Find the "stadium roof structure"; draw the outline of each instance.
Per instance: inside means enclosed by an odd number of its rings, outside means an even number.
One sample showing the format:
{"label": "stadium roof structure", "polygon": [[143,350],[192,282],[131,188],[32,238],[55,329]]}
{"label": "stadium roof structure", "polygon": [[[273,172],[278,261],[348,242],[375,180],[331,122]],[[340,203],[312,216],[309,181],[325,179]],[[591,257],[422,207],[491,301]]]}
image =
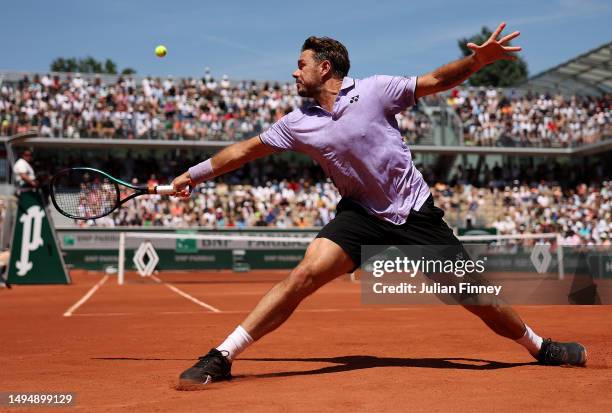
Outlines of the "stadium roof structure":
{"label": "stadium roof structure", "polygon": [[[18,146],[70,149],[97,149],[106,150],[129,149],[180,149],[199,150],[206,153],[215,152],[235,142],[228,141],[164,140],[110,139],[106,138],[58,138],[37,137],[16,141],[13,145]],[[521,147],[469,146],[425,145],[411,145],[410,150],[414,153],[420,153],[444,155],[461,155],[465,154],[490,155],[556,157],[571,156],[585,156],[612,151],[612,138],[608,138],[598,142],[567,148]],[[8,137],[0,137],[0,146],[8,141]]]}
{"label": "stadium roof structure", "polygon": [[612,93],[612,41],[578,56],[532,77],[523,86],[535,90],[560,92],[569,94],[586,95],[602,95],[608,93]]}

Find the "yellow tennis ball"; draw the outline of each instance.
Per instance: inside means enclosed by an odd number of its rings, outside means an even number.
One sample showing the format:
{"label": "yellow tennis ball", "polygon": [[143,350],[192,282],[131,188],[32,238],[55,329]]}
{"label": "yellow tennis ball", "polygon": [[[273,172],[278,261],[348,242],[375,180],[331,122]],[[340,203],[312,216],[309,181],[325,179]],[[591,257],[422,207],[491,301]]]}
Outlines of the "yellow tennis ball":
{"label": "yellow tennis ball", "polygon": [[158,45],[155,49],[155,53],[158,57],[162,57],[166,56],[167,52],[167,51],[166,47],[162,45]]}

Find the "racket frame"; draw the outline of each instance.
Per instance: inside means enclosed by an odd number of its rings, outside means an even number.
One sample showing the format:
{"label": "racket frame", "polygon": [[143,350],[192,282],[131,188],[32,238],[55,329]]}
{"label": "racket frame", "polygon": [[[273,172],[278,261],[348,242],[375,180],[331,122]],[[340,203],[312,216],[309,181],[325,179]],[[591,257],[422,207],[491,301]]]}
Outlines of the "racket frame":
{"label": "racket frame", "polygon": [[[159,185],[141,186],[133,185],[120,179],[116,178],[105,172],[95,168],[87,167],[73,167],[61,170],[52,177],[50,184],[50,197],[53,204],[57,211],[68,218],[82,220],[93,220],[101,218],[110,214],[119,208],[123,204],[132,199],[142,195],[158,194],[163,195],[171,195],[175,193],[174,189],[172,185]],[[55,198],[55,183],[60,177],[72,171],[87,171],[101,175],[108,179],[114,184],[117,191],[117,199],[114,207],[103,214],[92,217],[84,217],[74,216],[61,209],[58,205]],[[128,196],[122,199],[121,198],[119,185],[126,187],[135,191]]]}

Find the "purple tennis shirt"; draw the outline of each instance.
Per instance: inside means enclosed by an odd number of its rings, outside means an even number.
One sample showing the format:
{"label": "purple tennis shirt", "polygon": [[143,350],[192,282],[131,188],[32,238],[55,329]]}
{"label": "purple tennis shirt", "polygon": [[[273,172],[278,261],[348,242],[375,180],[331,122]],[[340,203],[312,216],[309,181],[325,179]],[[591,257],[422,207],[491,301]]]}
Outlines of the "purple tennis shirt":
{"label": "purple tennis shirt", "polygon": [[279,151],[292,150],[306,154],[318,162],[337,187],[342,197],[351,199],[365,208],[370,214],[395,224],[403,224],[412,209],[419,210],[430,194],[429,187],[413,163],[410,151],[403,141],[394,115],[415,104],[416,77],[397,77],[377,75],[363,79],[345,77],[331,113],[315,103],[308,104],[287,114],[260,135],[261,141]]}

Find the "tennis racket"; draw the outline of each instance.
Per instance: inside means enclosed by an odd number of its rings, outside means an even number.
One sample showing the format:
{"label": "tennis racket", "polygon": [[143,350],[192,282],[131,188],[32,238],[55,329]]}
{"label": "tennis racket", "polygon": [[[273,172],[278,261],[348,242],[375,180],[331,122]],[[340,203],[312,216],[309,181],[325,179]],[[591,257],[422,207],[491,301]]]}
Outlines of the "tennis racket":
{"label": "tennis racket", "polygon": [[[69,218],[84,220],[96,219],[106,216],[128,201],[136,197],[149,194],[172,195],[176,192],[172,185],[141,186],[132,185],[97,169],[86,167],[76,167],[63,170],[52,177],[50,188],[51,200],[57,211]],[[131,194],[121,199],[121,187],[133,190]]]}

